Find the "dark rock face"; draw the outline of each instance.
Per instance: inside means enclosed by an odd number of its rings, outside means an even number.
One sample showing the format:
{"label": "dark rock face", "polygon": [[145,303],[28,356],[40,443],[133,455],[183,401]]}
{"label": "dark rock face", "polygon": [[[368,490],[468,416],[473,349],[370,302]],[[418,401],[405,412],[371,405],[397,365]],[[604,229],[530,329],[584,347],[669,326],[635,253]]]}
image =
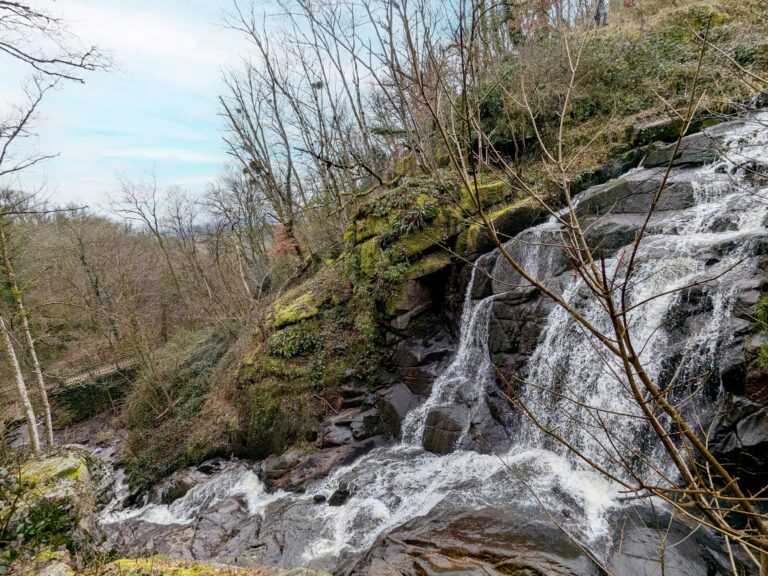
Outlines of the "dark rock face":
{"label": "dark rock face", "polygon": [[742,397],[735,397],[732,402],[730,408],[718,419],[716,428],[717,432],[713,441],[712,450],[724,464],[728,465],[750,491],[757,492],[768,484],[768,406],[754,402]]}
{"label": "dark rock face", "polygon": [[342,481],[339,486],[333,493],[328,500],[328,506],[339,506],[344,505],[354,491],[354,487]]}
{"label": "dark rock face", "polygon": [[463,429],[463,423],[467,420],[468,416],[465,409],[459,405],[454,406],[434,408],[427,415],[423,441],[424,450],[439,454],[447,454],[455,450]]}
{"label": "dark rock face", "polygon": [[667,167],[671,161],[673,167],[690,167],[703,165],[717,160],[720,156],[721,143],[717,139],[718,130],[694,134],[683,139],[675,155],[676,143],[655,147],[648,153],[643,161],[643,166],[648,168]]}
{"label": "dark rock face", "polygon": [[[662,175],[650,170],[644,170],[623,177],[592,189],[585,193],[584,197],[580,199],[577,209],[577,214],[582,217],[609,213],[614,214],[643,214],[647,212],[654,197],[662,184]],[[668,181],[657,205],[657,210],[661,212],[689,208],[695,204],[693,183],[686,181]]]}
{"label": "dark rock face", "polygon": [[[722,542],[712,533],[705,529],[695,529],[671,518],[665,510],[653,511],[644,507],[635,507],[618,514],[615,523],[624,527],[621,536],[617,539],[607,566],[616,574],[628,574],[640,576],[657,576],[663,574],[678,576],[724,576],[732,574],[727,556],[719,551],[723,549]],[[744,573],[748,573],[746,566],[740,566]]]}
{"label": "dark rock face", "polygon": [[420,396],[428,396],[431,389],[431,384],[452,354],[454,349],[452,338],[444,327],[437,327],[432,335],[425,337],[420,336],[402,341],[395,350],[392,361],[400,377],[413,394]]}
{"label": "dark rock face", "polygon": [[307,484],[311,482],[327,476],[332,470],[349,463],[382,443],[382,439],[378,436],[362,441],[354,442],[331,448],[305,453],[296,449],[290,450],[279,456],[272,456],[261,462],[258,471],[260,477],[267,487],[271,489],[281,489],[293,492],[303,492]]}
{"label": "dark rock face", "polygon": [[399,384],[382,394],[378,404],[381,415],[385,425],[392,437],[399,440],[402,432],[401,425],[402,421],[410,410],[417,406],[419,402],[417,398],[405,384]]}
{"label": "dark rock face", "polygon": [[551,524],[539,509],[520,510],[507,515],[499,515],[495,509],[456,509],[449,505],[443,505],[426,516],[417,518],[380,539],[365,556],[342,566],[338,573],[346,575],[365,574],[384,576],[460,575],[477,576],[516,574],[531,576],[597,576],[601,573],[598,567],[564,534]]}

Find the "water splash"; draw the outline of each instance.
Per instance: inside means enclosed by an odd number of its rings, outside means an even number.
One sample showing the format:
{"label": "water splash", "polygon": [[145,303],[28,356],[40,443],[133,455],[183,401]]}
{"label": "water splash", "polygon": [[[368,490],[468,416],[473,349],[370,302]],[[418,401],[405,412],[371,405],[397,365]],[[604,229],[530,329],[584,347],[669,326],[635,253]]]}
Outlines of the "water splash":
{"label": "water splash", "polygon": [[421,447],[428,413],[435,408],[454,405],[460,399],[465,406],[470,407],[458,443],[462,441],[469,429],[472,415],[479,405],[486,387],[492,379],[491,364],[488,348],[488,330],[494,296],[475,301],[472,297],[477,270],[473,267],[466,291],[460,324],[459,347],[450,365],[434,381],[430,395],[426,401],[407,415],[403,423],[403,443]]}

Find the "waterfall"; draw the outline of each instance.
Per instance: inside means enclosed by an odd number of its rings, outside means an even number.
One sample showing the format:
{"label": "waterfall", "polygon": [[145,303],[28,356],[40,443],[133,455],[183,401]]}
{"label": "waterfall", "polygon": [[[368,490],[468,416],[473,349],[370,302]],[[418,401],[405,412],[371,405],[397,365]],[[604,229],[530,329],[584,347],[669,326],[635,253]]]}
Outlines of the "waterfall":
{"label": "waterfall", "polygon": [[[102,522],[183,526],[230,498],[247,498],[246,514],[264,519],[277,518],[291,526],[283,562],[299,565],[367,551],[381,535],[440,507],[492,507],[501,516],[512,510],[568,510],[560,522],[598,555],[613,535],[607,513],[621,505],[619,487],[582,463],[523,417],[511,432],[515,444],[504,454],[482,454],[460,449],[472,418],[494,381],[489,346],[489,328],[495,305],[503,298],[535,298],[534,289],[498,257],[493,272],[493,296],[474,300],[472,296],[480,269],[474,267],[465,293],[456,355],[434,382],[429,398],[404,418],[402,443],[375,449],[308,487],[306,494],[268,493],[247,464],[235,462],[170,505],[151,505],[128,511],[111,509]],[[691,183],[692,199],[687,206],[656,215],[651,219],[628,294],[633,339],[650,377],[704,420],[715,402],[718,352],[729,337],[725,329],[737,297],[736,271],[748,272],[755,243],[765,239],[768,216],[768,185],[750,180],[742,167],[744,156],[768,163],[768,130],[756,131],[747,125],[730,127],[724,144],[730,155],[712,166],[673,170],[670,184]],[[664,458],[642,419],[622,377],[623,367],[562,308],[553,306],[522,372],[521,399],[545,426],[555,428],[569,443],[610,470],[618,469],[617,462],[637,456],[628,445],[661,462]],[[505,245],[513,257],[602,331],[610,332],[608,314],[569,267],[562,245],[562,228],[555,217],[522,233]],[[469,408],[458,450],[445,456],[432,455],[421,447],[429,411],[455,404]],[[342,483],[353,488],[348,502],[334,507],[314,503],[330,495]],[[619,246],[605,264],[609,274],[627,264]],[[632,177],[658,177],[658,173],[640,167]],[[688,308],[695,309],[695,324],[688,325]],[[620,227],[629,220],[621,214],[613,223]],[[695,283],[696,290],[678,290]]]}
{"label": "waterfall", "polygon": [[[492,376],[491,360],[488,350],[488,330],[494,296],[475,301],[472,297],[478,267],[473,267],[465,293],[464,303],[460,324],[458,349],[450,365],[434,381],[430,395],[426,401],[407,415],[403,423],[403,443],[421,446],[426,424],[427,414],[436,407],[454,405],[459,399],[466,405],[476,409]],[[469,430],[474,410],[470,410],[464,423],[462,432],[458,441],[459,445]]]}

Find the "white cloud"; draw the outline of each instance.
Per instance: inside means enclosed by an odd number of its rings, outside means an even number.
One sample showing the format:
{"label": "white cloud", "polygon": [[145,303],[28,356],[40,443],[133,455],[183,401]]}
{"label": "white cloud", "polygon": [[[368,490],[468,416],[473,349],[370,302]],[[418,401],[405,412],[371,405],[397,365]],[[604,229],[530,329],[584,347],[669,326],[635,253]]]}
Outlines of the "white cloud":
{"label": "white cloud", "polygon": [[[222,9],[230,5],[228,0],[213,2],[206,0],[38,0],[35,5],[63,17],[84,46],[95,45],[109,52],[118,68],[114,71],[89,74],[85,86],[70,84],[44,101],[39,125],[40,139],[35,147],[45,152],[61,152],[60,156],[24,176],[26,184],[31,187],[46,181],[56,201],[98,204],[104,201],[106,191],[115,189],[118,175],[140,178],[153,168],[161,185],[181,184],[199,192],[216,176],[211,166],[227,162],[220,140],[217,97],[221,90],[221,70],[240,61],[245,43],[240,35],[222,26]],[[0,113],[7,111],[9,102],[19,102],[20,88],[26,70],[0,56]]]}
{"label": "white cloud", "polygon": [[226,154],[214,154],[197,152],[184,149],[162,148],[135,148],[133,149],[115,149],[102,151],[99,156],[110,158],[118,158],[135,159],[155,161],[170,160],[183,163],[217,163],[222,164],[228,160]]}

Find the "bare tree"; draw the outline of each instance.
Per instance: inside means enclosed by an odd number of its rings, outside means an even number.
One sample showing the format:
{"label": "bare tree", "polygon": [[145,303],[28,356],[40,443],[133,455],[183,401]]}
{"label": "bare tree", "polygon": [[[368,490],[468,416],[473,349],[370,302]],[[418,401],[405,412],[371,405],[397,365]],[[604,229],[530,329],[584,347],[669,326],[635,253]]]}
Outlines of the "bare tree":
{"label": "bare tree", "polygon": [[84,48],[78,46],[79,42],[71,33],[63,20],[24,2],[8,1],[2,0],[0,4],[0,51],[9,57],[25,64],[41,76],[84,83],[83,73],[106,67],[109,61],[96,47]]}
{"label": "bare tree", "polygon": [[13,369],[19,400],[22,406],[26,420],[32,446],[34,452],[39,453],[41,449],[36,419],[23,376],[20,365],[13,346],[11,335],[3,317],[0,315],[0,330],[2,333],[7,353]]}
{"label": "bare tree", "polygon": [[9,251],[6,228],[8,223],[0,220],[0,254],[7,282],[19,316],[32,365],[43,410],[48,446],[52,448],[54,444],[53,427],[51,410],[42,369],[37,353],[34,339],[31,332],[28,317],[28,313],[24,306],[22,290],[18,284]]}

